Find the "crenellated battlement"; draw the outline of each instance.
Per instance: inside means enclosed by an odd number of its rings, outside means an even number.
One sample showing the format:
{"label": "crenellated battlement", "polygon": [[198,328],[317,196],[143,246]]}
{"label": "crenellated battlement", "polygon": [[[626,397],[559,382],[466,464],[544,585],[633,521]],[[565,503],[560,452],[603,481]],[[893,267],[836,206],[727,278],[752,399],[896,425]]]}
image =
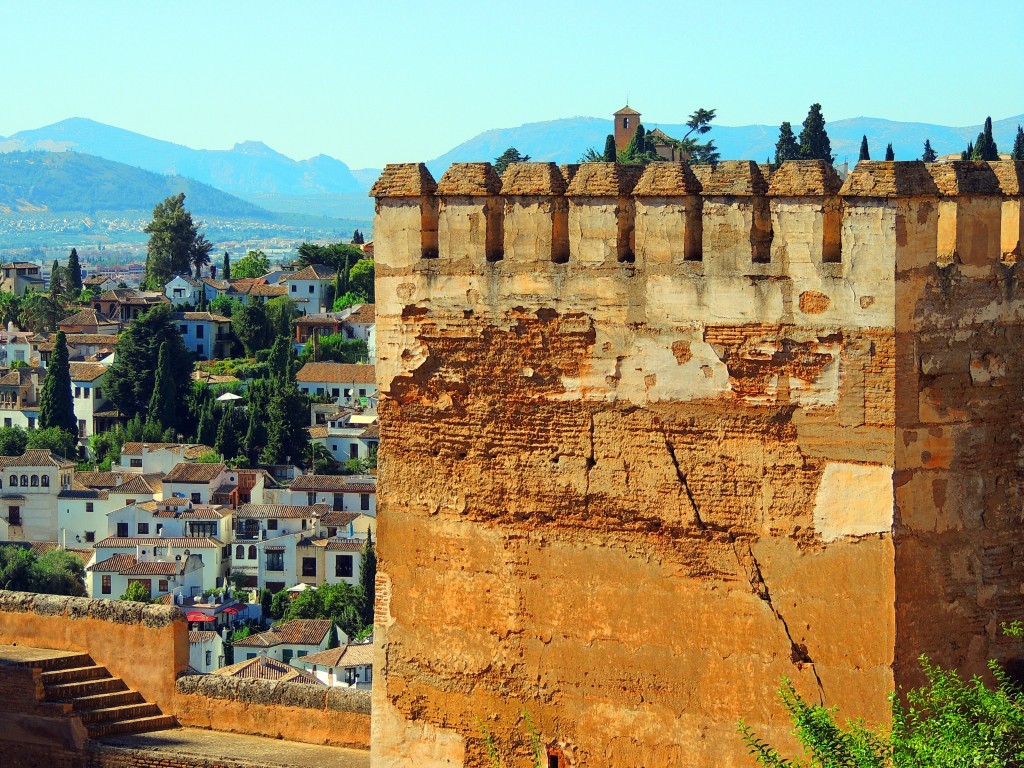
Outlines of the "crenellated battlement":
{"label": "crenellated battlement", "polygon": [[[558,167],[552,163],[513,163],[500,178],[488,163],[453,164],[437,183],[423,164],[388,165],[370,193],[377,198],[378,228],[384,228],[387,238],[378,237],[378,262],[390,266],[409,266],[425,258],[459,265],[509,262],[535,266],[539,261],[603,269],[629,263],[628,278],[650,267],[685,266],[689,275],[740,274],[784,276],[798,264],[845,264],[860,252],[866,229],[896,271],[930,262],[946,265],[955,261],[981,271],[1019,258],[1024,231],[1021,211],[1024,164],[1009,162],[860,162],[843,183],[830,165],[822,161],[789,161],[773,171],[750,161],[727,161],[715,166],[690,167],[685,163],[656,163],[645,168],[600,162]],[[878,216],[890,218],[890,237],[878,241]],[[919,246],[935,241],[930,253],[922,253]],[[901,253],[911,240],[916,243],[912,253]],[[451,266],[434,265],[442,273]]]}

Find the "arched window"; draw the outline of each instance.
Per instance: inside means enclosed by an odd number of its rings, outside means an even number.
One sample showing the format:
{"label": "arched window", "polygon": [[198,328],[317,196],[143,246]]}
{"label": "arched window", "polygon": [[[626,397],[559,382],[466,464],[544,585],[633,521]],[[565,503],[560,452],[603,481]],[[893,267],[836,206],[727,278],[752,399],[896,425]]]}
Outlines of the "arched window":
{"label": "arched window", "polygon": [[29,487],[28,475],[22,474],[20,477],[20,483],[22,487]]}
{"label": "arched window", "polygon": [[31,477],[31,487],[38,487],[39,485],[39,476],[34,474]]}
{"label": "arched window", "polygon": [[12,475],[10,478],[10,484],[9,482],[10,487],[18,487],[18,480],[17,475]]}
{"label": "arched window", "polygon": [[50,483],[50,479],[48,475],[45,475],[41,477],[41,483],[42,487],[49,487]]}
{"label": "arched window", "polygon": [[235,553],[235,559],[240,560],[244,558],[245,549],[243,545],[237,545]]}
{"label": "arched window", "polygon": [[251,545],[248,549],[248,559],[253,560],[257,560],[257,548]]}

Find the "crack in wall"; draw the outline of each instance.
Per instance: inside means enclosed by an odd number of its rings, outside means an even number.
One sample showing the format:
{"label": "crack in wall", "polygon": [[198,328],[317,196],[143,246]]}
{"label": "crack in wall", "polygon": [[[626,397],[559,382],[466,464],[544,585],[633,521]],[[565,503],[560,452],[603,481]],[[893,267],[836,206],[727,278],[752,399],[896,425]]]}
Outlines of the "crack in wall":
{"label": "crack in wall", "polygon": [[762,573],[760,565],[753,553],[749,543],[734,541],[733,546],[737,561],[741,568],[746,571],[747,577],[751,587],[755,594],[766,603],[768,607],[782,627],[791,647],[791,662],[800,669],[805,664],[809,666],[817,684],[819,699],[819,703],[824,705],[824,692],[822,680],[818,674],[813,660],[810,656],[806,645],[795,641],[785,618],[774,604],[769,590]]}
{"label": "crack in wall", "polygon": [[672,444],[666,435],[663,434],[666,448],[670,457],[678,480],[685,492],[693,510],[696,525],[703,530],[707,528],[701,516],[694,497],[687,481],[686,476],[682,471]]}

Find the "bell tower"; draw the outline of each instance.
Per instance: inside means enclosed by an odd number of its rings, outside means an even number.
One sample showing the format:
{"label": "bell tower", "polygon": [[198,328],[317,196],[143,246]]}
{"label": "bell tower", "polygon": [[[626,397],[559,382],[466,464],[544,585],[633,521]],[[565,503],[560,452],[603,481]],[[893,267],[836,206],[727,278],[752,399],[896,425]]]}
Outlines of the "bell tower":
{"label": "bell tower", "polygon": [[628,144],[640,122],[641,114],[627,105],[614,113],[614,137],[617,151],[624,150]]}

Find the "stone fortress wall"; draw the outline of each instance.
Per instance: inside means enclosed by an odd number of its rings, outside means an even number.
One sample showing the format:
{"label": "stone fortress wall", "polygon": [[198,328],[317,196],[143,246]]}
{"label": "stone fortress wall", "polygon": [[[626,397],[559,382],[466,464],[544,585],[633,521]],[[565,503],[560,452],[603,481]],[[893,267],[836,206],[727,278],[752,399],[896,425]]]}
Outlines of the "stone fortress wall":
{"label": "stone fortress wall", "polygon": [[997,628],[1024,610],[1024,531],[1020,524],[1024,302],[1016,273],[1023,231],[1020,163],[860,162],[844,184],[827,163],[790,162],[771,173],[751,162],[723,162],[713,170],[666,162],[648,166],[515,164],[499,179],[488,164],[454,164],[437,184],[422,164],[389,165],[373,189],[381,431],[377,650],[372,742],[375,767],[487,766],[484,727],[510,765],[527,757],[526,709],[558,766],[739,766],[752,764],[735,731],[740,717],[775,743],[787,743],[789,726],[773,693],[785,675],[810,699],[839,705],[846,716],[885,722],[888,690],[919,683],[918,654],[972,673],[1013,652]]}

